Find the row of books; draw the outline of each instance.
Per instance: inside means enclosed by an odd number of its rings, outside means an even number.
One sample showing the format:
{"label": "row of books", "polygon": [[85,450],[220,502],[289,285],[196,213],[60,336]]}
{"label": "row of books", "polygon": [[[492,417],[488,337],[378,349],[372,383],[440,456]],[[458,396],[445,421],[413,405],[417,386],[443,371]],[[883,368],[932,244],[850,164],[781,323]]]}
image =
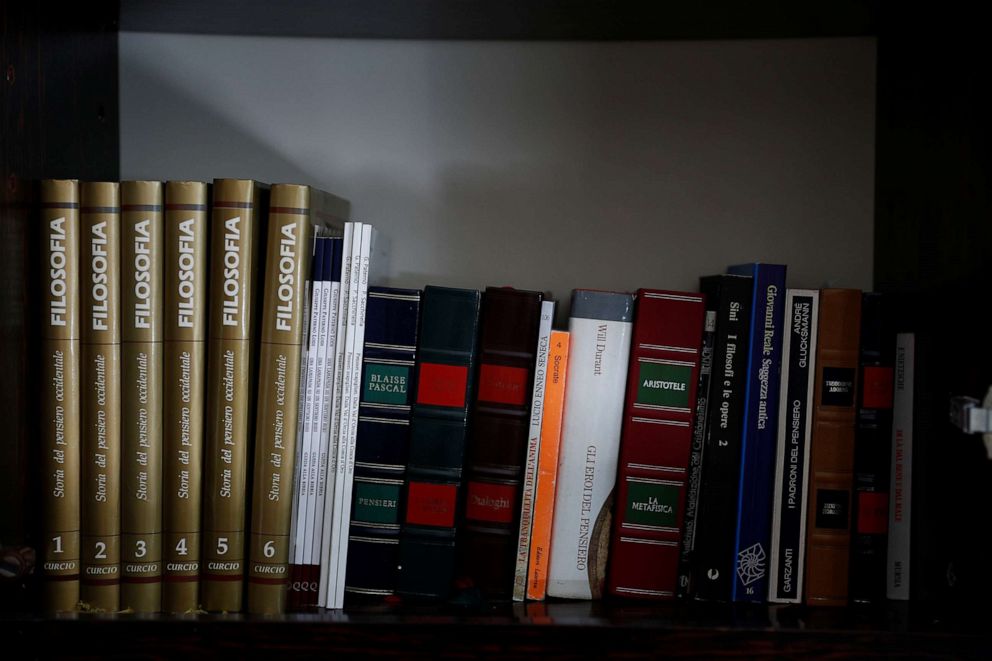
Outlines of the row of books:
{"label": "row of books", "polygon": [[[217,179],[212,187],[195,182],[43,183],[45,322],[43,326],[46,544],[42,554],[51,608],[68,610],[81,601],[101,609],[238,611],[271,612],[312,605],[340,608],[346,598],[445,599],[456,588],[513,599],[624,597],[800,601],[840,603],[883,596],[888,576],[893,598],[908,584],[908,486],[901,483],[912,455],[903,441],[890,452],[893,365],[878,296],[854,290],[785,290],[785,266],[753,264],[701,279],[700,293],[640,289],[636,294],[574,290],[568,331],[553,330],[554,302],[542,293],[505,288],[412,290],[371,286],[373,229],[347,221],[347,202],[308,187]],[[898,479],[887,547],[889,469]]]}

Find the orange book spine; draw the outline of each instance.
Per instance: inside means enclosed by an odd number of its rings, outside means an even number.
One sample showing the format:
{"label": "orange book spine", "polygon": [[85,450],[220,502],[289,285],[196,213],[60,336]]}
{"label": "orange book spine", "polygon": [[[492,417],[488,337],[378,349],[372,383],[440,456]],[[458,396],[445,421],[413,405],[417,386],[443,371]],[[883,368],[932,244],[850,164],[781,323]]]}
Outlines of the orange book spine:
{"label": "orange book spine", "polygon": [[564,405],[565,386],[570,337],[568,331],[552,331],[548,361],[548,378],[546,384],[535,502],[533,515],[531,548],[528,567],[527,598],[533,600],[543,600],[546,595],[548,568],[560,444]]}

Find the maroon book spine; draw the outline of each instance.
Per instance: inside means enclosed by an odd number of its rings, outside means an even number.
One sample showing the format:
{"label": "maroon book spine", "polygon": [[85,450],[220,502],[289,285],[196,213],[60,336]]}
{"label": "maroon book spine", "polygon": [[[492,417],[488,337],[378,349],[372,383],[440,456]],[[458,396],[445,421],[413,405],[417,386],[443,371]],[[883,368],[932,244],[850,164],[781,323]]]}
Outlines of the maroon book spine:
{"label": "maroon book spine", "polygon": [[481,319],[478,385],[472,411],[472,424],[467,460],[467,480],[460,576],[464,587],[473,586],[490,598],[509,597],[512,592],[520,508],[519,503],[529,432],[530,410],[542,295],[538,292],[489,287],[484,294]]}
{"label": "maroon book spine", "polygon": [[618,469],[618,496],[610,549],[609,592],[615,596],[648,599],[673,599],[677,591],[680,545],[683,532],[684,507],[700,359],[705,308],[703,295],[699,294],[642,289],[638,291]]}

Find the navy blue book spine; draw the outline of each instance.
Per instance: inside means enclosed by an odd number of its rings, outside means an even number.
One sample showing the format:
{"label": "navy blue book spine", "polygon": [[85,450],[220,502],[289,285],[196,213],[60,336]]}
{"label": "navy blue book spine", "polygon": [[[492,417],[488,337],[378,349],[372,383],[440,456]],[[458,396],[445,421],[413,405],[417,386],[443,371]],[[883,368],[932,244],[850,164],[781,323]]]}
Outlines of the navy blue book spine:
{"label": "navy blue book spine", "polygon": [[363,595],[374,599],[392,595],[395,590],[401,522],[401,503],[409,449],[411,410],[421,294],[419,290],[378,287],[370,287],[368,291],[354,479],[345,592],[353,598]]}
{"label": "navy blue book spine", "polygon": [[771,523],[776,451],[784,309],[786,290],[786,266],[756,263],[730,267],[727,273],[752,276],[754,280],[752,303],[743,431],[741,445],[741,461],[735,553],[735,577],[731,597],[732,601],[764,602],[767,598]]}

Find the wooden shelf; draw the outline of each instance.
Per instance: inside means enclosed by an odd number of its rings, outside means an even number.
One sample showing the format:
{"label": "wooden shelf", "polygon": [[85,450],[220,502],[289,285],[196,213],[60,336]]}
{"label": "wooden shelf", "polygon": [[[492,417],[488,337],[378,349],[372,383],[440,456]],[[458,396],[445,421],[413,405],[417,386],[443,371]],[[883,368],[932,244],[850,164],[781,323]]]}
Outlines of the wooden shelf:
{"label": "wooden shelf", "polygon": [[572,602],[566,603],[495,605],[460,609],[448,607],[398,608],[365,608],[264,617],[237,615],[160,616],[73,614],[57,616],[8,616],[0,619],[8,632],[14,631],[14,643],[44,650],[54,656],[153,656],[292,653],[297,654],[368,653],[407,658],[467,657],[556,658],[578,655],[625,657],[662,655],[668,658],[783,656],[807,658],[870,657],[986,658],[992,648],[992,638],[958,617],[943,619],[909,609],[907,604],[888,604],[881,608],[811,609],[799,606],[739,607],[713,604],[639,605]]}
{"label": "wooden shelf", "polygon": [[879,7],[868,0],[850,0],[828,3],[795,3],[769,1],[742,3],[731,0],[712,0],[702,3],[614,2],[603,0],[426,0],[295,0],[273,4],[264,0],[215,0],[205,3],[194,0],[133,0],[121,3],[120,26],[123,31],[318,37],[431,39],[507,39],[610,40],[776,38],[859,36],[877,33]]}

